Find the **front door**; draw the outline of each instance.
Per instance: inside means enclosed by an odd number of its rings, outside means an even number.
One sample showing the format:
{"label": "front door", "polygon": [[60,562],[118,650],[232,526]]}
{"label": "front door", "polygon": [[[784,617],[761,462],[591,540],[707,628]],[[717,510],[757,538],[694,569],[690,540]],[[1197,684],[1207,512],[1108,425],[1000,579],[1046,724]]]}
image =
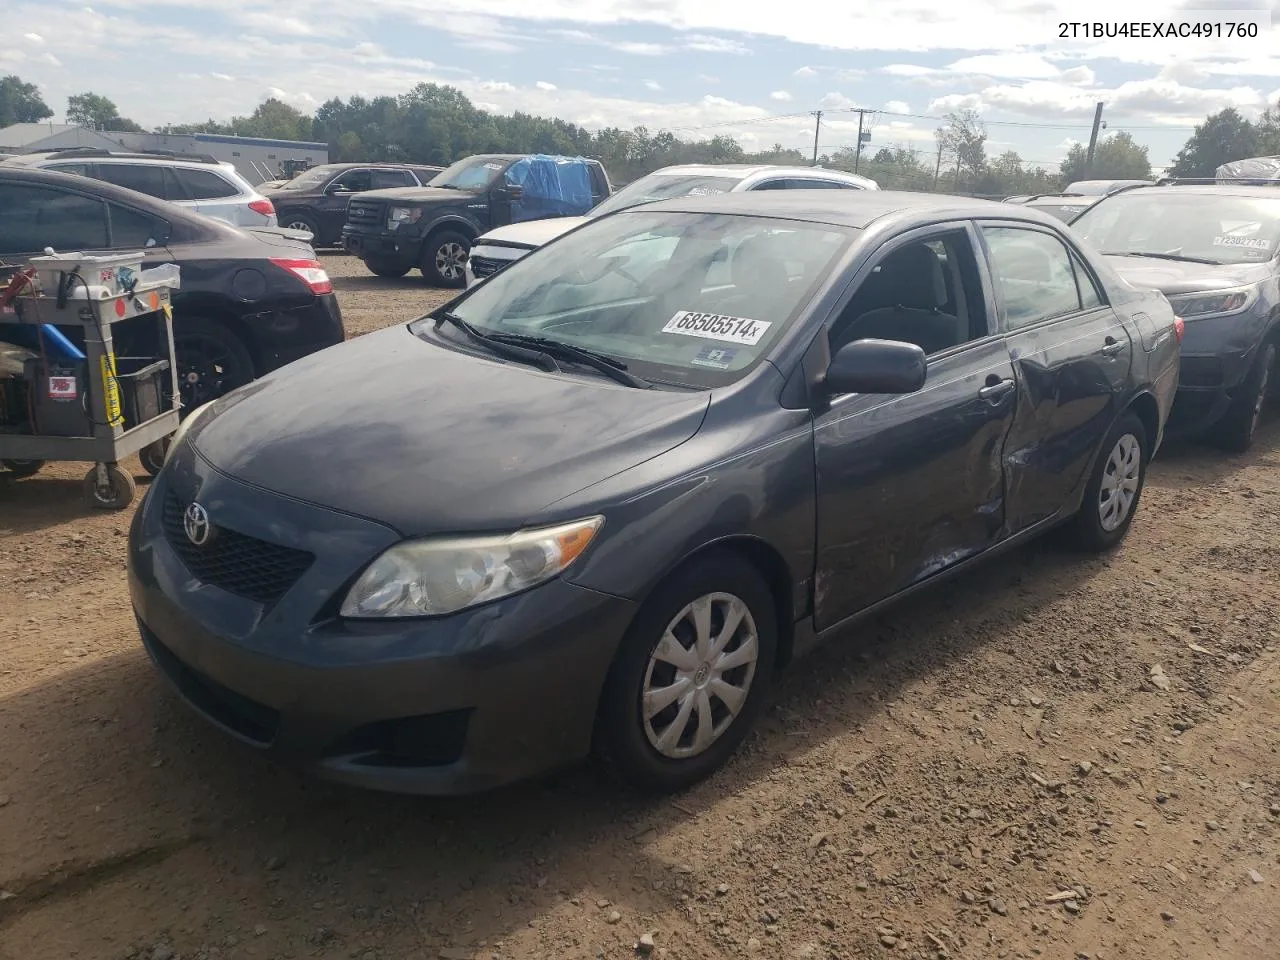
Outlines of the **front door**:
{"label": "front door", "polygon": [[369,169],[352,168],[343,172],[327,187],[324,195],[317,203],[320,216],[320,236],[330,238],[339,236],[346,221],[347,208],[351,195],[371,190],[372,177]]}
{"label": "front door", "polygon": [[927,381],[919,392],[902,396],[850,395],[836,398],[815,420],[815,452],[817,471],[817,549],[814,608],[816,628],[823,631],[865,608],[988,548],[1001,537],[1004,518],[1003,450],[1016,408],[1014,369],[1005,345],[995,329],[975,255],[976,233],[964,223],[912,233],[890,242],[830,325],[831,350],[863,337],[915,341],[929,358]]}
{"label": "front door", "polygon": [[1118,411],[1134,354],[1129,332],[1105,300],[1100,286],[1069,242],[1052,231],[1025,224],[987,223],[981,225],[999,318],[1018,378],[1017,415],[1007,444],[1008,526],[1011,534],[1058,514],[1083,484],[1092,459]]}

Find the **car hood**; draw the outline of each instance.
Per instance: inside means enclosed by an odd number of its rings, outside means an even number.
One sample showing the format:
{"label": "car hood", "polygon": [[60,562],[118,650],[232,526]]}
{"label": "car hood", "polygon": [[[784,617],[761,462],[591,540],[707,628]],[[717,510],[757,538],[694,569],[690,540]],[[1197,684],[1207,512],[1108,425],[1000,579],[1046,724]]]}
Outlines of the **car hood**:
{"label": "car hood", "polygon": [[400,187],[366,191],[358,194],[354,197],[360,199],[421,203],[454,203],[470,201],[479,195],[479,191],[423,186],[416,187]]}
{"label": "car hood", "polygon": [[500,245],[516,245],[536,248],[587,222],[591,218],[578,216],[553,218],[524,222],[500,227],[482,235],[474,242],[473,246],[488,243]]}
{"label": "car hood", "polygon": [[194,424],[188,437],[200,454],[216,468],[240,480],[294,498],[385,523],[407,536],[512,529],[539,521],[546,506],[676,447],[696,434],[708,407],[709,394],[633,389],[586,374],[549,374],[532,367],[462,353],[427,341],[397,325],[299,360],[222,398]]}
{"label": "car hood", "polygon": [[1230,288],[1259,282],[1267,277],[1274,268],[1270,263],[1223,264],[1207,264],[1136,257],[1106,256],[1105,261],[1125,280],[1137,287],[1156,290],[1168,296]]}

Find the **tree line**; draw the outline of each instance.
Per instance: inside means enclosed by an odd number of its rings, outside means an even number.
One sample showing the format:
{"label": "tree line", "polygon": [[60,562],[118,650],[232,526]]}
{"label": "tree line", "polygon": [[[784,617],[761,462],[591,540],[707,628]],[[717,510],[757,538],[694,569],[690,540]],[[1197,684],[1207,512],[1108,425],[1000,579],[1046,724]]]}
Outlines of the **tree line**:
{"label": "tree line", "polygon": [[[768,150],[750,153],[728,135],[686,140],[666,131],[612,127],[592,131],[566,120],[522,114],[498,115],[478,108],[456,87],[421,82],[405,94],[394,96],[333,98],[309,115],[273,97],[262,102],[249,116],[164,127],[166,133],[211,133],[328,143],[331,161],[403,161],[444,165],[471,154],[490,152],[534,152],[591,156],[600,159],[616,183],[625,183],[661,167],[681,163],[809,163],[813,156],[776,144]],[[1122,130],[1098,140],[1092,165],[1082,144],[1073,145],[1056,173],[1026,162],[1015,150],[988,156],[988,135],[980,116],[972,111],[960,111],[944,116],[931,150],[919,150],[903,144],[858,150],[849,146],[819,154],[820,165],[857,172],[875,180],[884,188],[995,195],[1055,192],[1078,178],[1143,179],[1152,175],[1148,149]],[[1231,108],[1206,118],[1179,153],[1170,173],[1179,176],[1211,176],[1220,163],[1280,151],[1280,111],[1280,107],[1253,123]],[[35,86],[9,75],[0,80],[0,126],[44,120],[54,115]],[[144,128],[120,114],[112,100],[90,91],[68,97],[67,121],[98,129],[140,131]]]}

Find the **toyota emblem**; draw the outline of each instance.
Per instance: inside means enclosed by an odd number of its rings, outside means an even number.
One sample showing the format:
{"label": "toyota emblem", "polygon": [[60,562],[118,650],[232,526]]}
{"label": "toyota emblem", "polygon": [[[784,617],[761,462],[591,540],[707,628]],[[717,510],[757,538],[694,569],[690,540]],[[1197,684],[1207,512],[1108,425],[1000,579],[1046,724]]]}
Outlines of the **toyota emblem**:
{"label": "toyota emblem", "polygon": [[213,532],[213,528],[206,510],[203,506],[196,502],[192,502],[187,508],[184,514],[183,523],[185,533],[189,541],[196,546],[203,546],[209,541]]}

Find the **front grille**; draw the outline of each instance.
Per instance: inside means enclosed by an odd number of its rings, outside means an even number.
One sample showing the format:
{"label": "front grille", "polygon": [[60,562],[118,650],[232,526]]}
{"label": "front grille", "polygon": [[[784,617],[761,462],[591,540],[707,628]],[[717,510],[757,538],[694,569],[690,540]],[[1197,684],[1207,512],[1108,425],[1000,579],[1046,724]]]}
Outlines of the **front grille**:
{"label": "front grille", "polygon": [[473,255],[469,259],[469,263],[472,273],[477,279],[489,277],[507,265],[510,261]]}
{"label": "front grille", "polygon": [[188,504],[170,493],[164,499],[162,519],[166,540],[196,579],[234,594],[268,606],[275,604],[305,572],[316,558],[311,553],[268,542],[222,527],[215,527],[212,538],[202,546],[194,545],[186,535],[183,520]]}
{"label": "front grille", "polygon": [[356,226],[381,226],[385,216],[385,203],[381,201],[353,200],[348,203],[347,214],[347,223]]}
{"label": "front grille", "polygon": [[1216,357],[1183,357],[1180,362],[1179,379],[1180,386],[1189,387],[1211,388],[1221,386],[1224,380],[1224,368],[1221,360]]}

